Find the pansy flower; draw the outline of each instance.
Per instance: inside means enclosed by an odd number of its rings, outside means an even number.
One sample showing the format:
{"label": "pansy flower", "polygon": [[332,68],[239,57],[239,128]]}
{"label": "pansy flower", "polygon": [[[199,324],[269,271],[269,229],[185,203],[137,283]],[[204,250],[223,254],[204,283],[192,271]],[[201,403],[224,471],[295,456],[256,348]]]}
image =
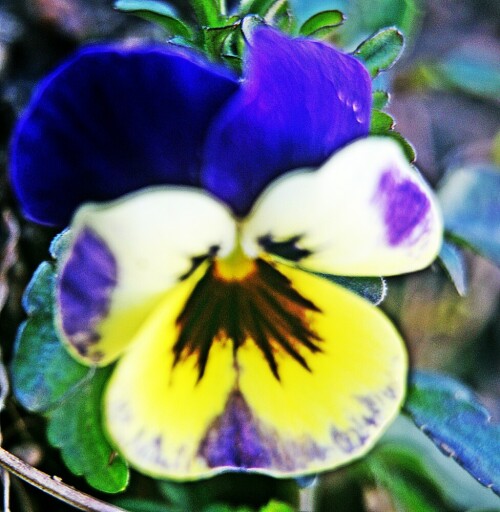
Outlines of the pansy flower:
{"label": "pansy flower", "polygon": [[188,52],[168,47],[96,47],[83,50],[44,82],[18,126],[12,149],[11,180],[27,217],[41,223],[71,226],[71,243],[58,267],[56,299],[58,331],[75,359],[89,366],[115,365],[103,399],[105,427],[114,445],[138,470],[160,477],[191,479],[229,469],[248,470],[286,477],[329,469],[365,454],[397,413],[405,390],[407,359],[402,340],[388,319],[368,302],[323,275],[364,276],[394,275],[424,268],[435,258],[441,241],[441,219],[430,190],[393,140],[368,137],[372,83],[361,62],[321,42],[289,38],[267,27],[255,31],[241,82],[225,69]]}

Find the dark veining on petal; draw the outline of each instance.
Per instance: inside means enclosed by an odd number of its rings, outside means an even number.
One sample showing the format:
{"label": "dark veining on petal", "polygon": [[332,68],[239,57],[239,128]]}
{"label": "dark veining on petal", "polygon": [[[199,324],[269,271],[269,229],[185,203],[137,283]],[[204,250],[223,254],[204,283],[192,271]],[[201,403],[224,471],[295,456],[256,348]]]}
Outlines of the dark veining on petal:
{"label": "dark veining on petal", "polygon": [[270,233],[266,235],[259,237],[258,242],[261,247],[267,252],[278,256],[290,261],[297,262],[312,254],[310,250],[299,247],[298,243],[303,239],[301,235],[294,236],[287,240],[281,241],[275,241]]}
{"label": "dark veining on petal", "polygon": [[430,202],[427,196],[418,185],[409,180],[397,181],[394,176],[397,172],[389,170],[381,176],[377,191],[377,197],[381,200],[384,210],[384,218],[386,229],[387,238],[390,245],[395,246],[402,244],[410,238],[415,228],[424,221],[430,208]]}
{"label": "dark veining on petal", "polygon": [[[57,296],[63,332],[70,342],[82,356],[86,355],[90,346],[99,340],[99,336],[96,330],[97,324],[108,313],[110,304],[110,296],[117,283],[117,269],[116,260],[102,239],[87,227],[77,237],[71,249],[70,255],[61,271],[58,281]],[[95,357],[100,355],[96,352]]]}
{"label": "dark veining on petal", "polygon": [[204,254],[191,257],[191,266],[189,270],[184,274],[179,277],[179,280],[183,280],[191,276],[197,269],[200,265],[208,259],[213,258],[216,256],[220,249],[220,246],[214,245],[209,247],[209,250]]}
{"label": "dark veining on petal", "polygon": [[258,258],[253,264],[253,270],[242,279],[226,280],[217,273],[217,263],[212,263],[204,277],[197,284],[177,320],[177,324],[180,328],[177,341],[173,348],[175,356],[174,365],[192,355],[198,357],[199,379],[203,377],[212,344],[222,340],[231,339],[235,351],[249,339],[253,340],[266,360],[274,376],[279,380],[279,370],[275,355],[277,351],[284,351],[306,369],[310,370],[301,347],[312,353],[320,352],[318,344],[321,340],[310,327],[308,317],[310,312],[320,312],[315,304],[298,293],[293,287],[289,279],[270,264]]}
{"label": "dark veining on petal", "polygon": [[393,402],[398,399],[398,394],[393,387],[389,385],[385,388],[372,394],[368,394],[355,397],[357,402],[362,406],[360,413],[350,418],[348,427],[344,429],[335,426],[331,426],[330,433],[332,440],[338,449],[347,454],[360,449],[373,437],[373,433],[379,430],[381,424],[387,416],[385,412],[388,402]]}

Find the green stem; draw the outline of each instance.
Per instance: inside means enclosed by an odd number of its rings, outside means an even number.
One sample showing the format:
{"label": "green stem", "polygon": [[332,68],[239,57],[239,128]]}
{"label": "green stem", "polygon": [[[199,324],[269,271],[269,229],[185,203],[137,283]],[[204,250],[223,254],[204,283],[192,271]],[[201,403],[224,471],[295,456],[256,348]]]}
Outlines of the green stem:
{"label": "green stem", "polygon": [[199,24],[203,27],[215,27],[219,25],[220,12],[217,6],[218,2],[215,0],[192,0],[192,7]]}

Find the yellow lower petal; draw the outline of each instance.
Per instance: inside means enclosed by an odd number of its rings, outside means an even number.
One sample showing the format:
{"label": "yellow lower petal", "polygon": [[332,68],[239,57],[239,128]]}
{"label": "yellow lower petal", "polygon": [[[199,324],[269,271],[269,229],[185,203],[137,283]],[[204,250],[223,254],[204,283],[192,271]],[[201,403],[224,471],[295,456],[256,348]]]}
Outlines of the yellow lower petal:
{"label": "yellow lower petal", "polygon": [[309,371],[282,352],[276,355],[280,380],[274,377],[261,353],[252,343],[248,343],[238,351],[239,388],[265,442],[273,456],[264,472],[282,476],[315,472],[333,468],[359,457],[366,453],[381,435],[386,427],[398,413],[405,391],[407,367],[407,356],[402,340],[391,323],[382,312],[354,294],[337,285],[299,270],[278,264],[278,269],[289,278],[297,291],[314,302],[323,313],[310,313],[312,327],[323,341],[319,345],[323,351],[313,354],[302,348],[302,353],[309,366]]}
{"label": "yellow lower petal", "polygon": [[[318,308],[304,308],[305,320],[319,337],[312,345],[289,338],[296,357],[290,356],[290,349],[272,339],[271,330],[266,331],[272,358],[254,340],[247,337],[235,351],[233,341],[219,335],[213,341],[205,369],[201,375],[197,354],[184,353],[176,363],[174,346],[178,338],[177,320],[203,270],[176,287],[143,327],[133,345],[119,362],[110,381],[105,399],[106,422],[110,435],[120,451],[136,469],[155,476],[178,479],[194,479],[228,469],[248,470],[278,476],[293,476],[331,469],[363,455],[375,442],[398,412],[405,390],[407,362],[405,349],[400,337],[388,319],[369,303],[337,285],[299,270],[277,264],[276,268],[289,279],[294,289]],[[262,311],[262,302],[259,314],[274,318],[271,311]],[[273,360],[276,364],[275,372],[271,366]]]}
{"label": "yellow lower petal", "polygon": [[203,379],[198,382],[199,371],[196,356],[174,366],[174,355],[172,348],[177,338],[176,319],[197,279],[195,275],[178,286],[154,313],[140,332],[129,351],[121,358],[109,382],[105,399],[105,413],[107,429],[119,450],[132,465],[143,472],[156,476],[174,476],[192,477],[209,471],[205,461],[197,453],[210,424],[223,412],[229,394],[234,385],[236,374],[233,364],[232,343],[220,342],[213,345]]}

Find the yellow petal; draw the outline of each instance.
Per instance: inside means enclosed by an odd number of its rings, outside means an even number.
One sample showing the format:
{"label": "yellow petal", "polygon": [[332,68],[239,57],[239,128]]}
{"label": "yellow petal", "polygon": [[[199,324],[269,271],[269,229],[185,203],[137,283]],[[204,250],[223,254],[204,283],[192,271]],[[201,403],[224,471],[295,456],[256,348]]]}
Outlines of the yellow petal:
{"label": "yellow petal", "polygon": [[[267,290],[256,272],[241,282],[208,281],[221,288],[213,289],[221,310],[226,311],[222,291],[231,289],[231,300],[238,300],[240,314],[235,318],[220,317],[222,332],[248,333],[237,342],[221,335],[210,336],[213,342],[202,374],[196,347],[178,361],[175,348],[179,335],[179,321],[190,298],[198,293],[203,269],[173,290],[140,331],[134,345],[125,353],[114,371],[105,399],[106,424],[113,442],[135,468],[154,476],[177,479],[193,479],[230,469],[244,470],[280,476],[293,476],[330,469],[363,455],[375,442],[398,411],[404,394],[407,368],[406,353],[400,337],[388,319],[372,305],[335,284],[293,268],[275,265],[283,280],[274,274]],[[289,324],[288,343],[276,338],[272,325],[283,331]],[[280,298],[284,313],[269,309]],[[258,263],[255,271],[263,277],[266,263]],[[204,327],[209,320],[202,316],[194,319]],[[293,327],[293,312],[303,325]],[[250,284],[258,286],[261,292],[257,294]],[[206,290],[207,306],[210,295]]]}
{"label": "yellow petal", "polygon": [[177,286],[154,312],[139,332],[133,344],[120,360],[110,380],[105,397],[105,419],[107,428],[118,449],[131,464],[142,472],[158,477],[193,478],[208,471],[206,462],[198,453],[209,426],[224,410],[226,402],[236,380],[236,371],[233,364],[233,351],[231,342],[222,340],[212,346],[203,377],[200,381],[196,356],[175,364],[174,346],[178,335],[176,320],[200,275],[198,272]]}
{"label": "yellow petal", "polygon": [[270,474],[283,476],[310,473],[331,469],[364,455],[380,437],[386,427],[398,413],[405,392],[407,368],[407,358],[404,345],[395,328],[380,310],[351,292],[335,284],[298,270],[279,265],[278,269],[290,279],[296,291],[313,302],[322,312],[310,312],[310,324],[319,336],[321,352],[312,353],[302,347],[301,352],[308,365],[309,371],[282,351],[276,354],[280,381],[273,377],[265,360],[252,343],[248,343],[238,351],[239,389],[260,433],[260,437],[270,453],[268,468],[261,468]]}

